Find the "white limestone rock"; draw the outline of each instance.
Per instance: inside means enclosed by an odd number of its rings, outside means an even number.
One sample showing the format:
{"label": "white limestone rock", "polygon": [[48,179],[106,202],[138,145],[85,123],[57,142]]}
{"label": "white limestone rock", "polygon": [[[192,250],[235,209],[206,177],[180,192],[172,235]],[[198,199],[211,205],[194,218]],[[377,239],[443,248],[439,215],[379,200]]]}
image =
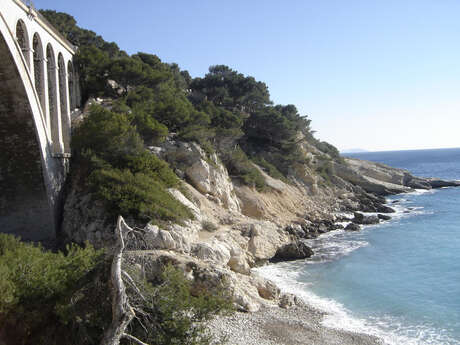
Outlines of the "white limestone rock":
{"label": "white limestone rock", "polygon": [[197,221],[201,221],[202,219],[202,215],[200,209],[193,202],[188,199],[178,190],[174,188],[169,188],[168,191],[173,197],[191,210]]}
{"label": "white limestone rock", "polygon": [[251,231],[251,235],[250,239],[248,243],[248,250],[254,257],[256,261],[266,261],[272,258],[276,253],[277,249],[289,240],[287,235],[278,227],[273,223],[269,222],[261,222],[256,224],[252,224]]}
{"label": "white limestone rock", "polygon": [[225,243],[215,240],[211,243],[200,242],[194,245],[192,251],[194,256],[200,259],[205,261],[209,261],[220,264],[226,266],[229,261],[231,257],[229,247]]}
{"label": "white limestone rock", "polygon": [[157,150],[161,156],[167,160],[177,170],[183,171],[190,182],[198,191],[205,195],[209,195],[209,199],[218,200],[218,202],[230,211],[240,212],[240,205],[238,199],[235,194],[232,182],[228,174],[227,170],[219,160],[215,153],[208,157],[202,148],[197,143],[188,143],[176,141],[169,139],[162,145],[161,150]]}

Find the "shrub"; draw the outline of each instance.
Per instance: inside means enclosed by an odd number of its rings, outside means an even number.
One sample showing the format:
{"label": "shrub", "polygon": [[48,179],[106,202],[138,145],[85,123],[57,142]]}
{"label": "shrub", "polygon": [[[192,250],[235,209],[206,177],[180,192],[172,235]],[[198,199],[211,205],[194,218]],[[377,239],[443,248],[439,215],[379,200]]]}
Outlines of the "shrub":
{"label": "shrub", "polygon": [[334,169],[330,162],[331,161],[326,161],[324,162],[316,168],[317,173],[321,176],[326,184],[329,185],[332,183],[332,177],[334,174]]}
{"label": "shrub", "polygon": [[236,148],[232,150],[227,152],[223,155],[223,159],[226,166],[231,176],[234,177],[239,178],[244,184],[255,187],[258,191],[263,191],[266,187],[265,179],[258,169],[253,165],[247,156],[244,152],[240,147],[236,147]]}
{"label": "shrub", "polygon": [[75,131],[72,138],[72,145],[75,151],[79,153],[89,150],[93,152],[99,157],[115,165],[120,157],[126,155],[135,155],[141,153],[144,149],[142,140],[137,132],[135,127],[131,125],[130,121],[127,115],[109,111],[100,106],[95,105],[91,107],[89,116],[83,122]]}
{"label": "shrub", "polygon": [[263,168],[267,174],[276,179],[278,179],[287,183],[289,182],[285,175],[282,174],[276,167],[276,166],[261,157],[255,157],[251,159],[254,163],[255,163]]}
{"label": "shrub", "polygon": [[[24,344],[87,344],[77,335],[85,326],[85,336],[92,339],[91,343],[98,342],[100,329],[107,319],[103,316],[107,310],[103,308],[104,300],[100,299],[97,304],[89,304],[88,301],[94,294],[92,275],[98,267],[103,266],[103,253],[88,245],[85,249],[74,245],[67,247],[67,253],[45,251],[41,246],[25,243],[10,235],[0,234],[0,333],[4,334],[11,343]],[[76,292],[84,286],[91,286],[89,295]],[[89,334],[97,329],[95,339]],[[74,306],[78,300],[82,302],[75,310]]]}
{"label": "shrub", "polygon": [[160,182],[165,186],[169,188],[179,186],[180,182],[177,176],[169,167],[168,163],[160,159],[154,155],[146,151],[138,155],[133,156],[129,156],[123,157],[123,162],[122,166],[128,169],[133,173],[142,173]]}
{"label": "shrub", "polygon": [[[209,345],[211,338],[204,322],[208,320],[214,315],[220,313],[230,313],[233,309],[231,301],[220,291],[213,293],[207,290],[195,290],[192,283],[186,279],[182,271],[181,271],[168,264],[164,269],[158,284],[154,285],[142,279],[140,272],[130,272],[138,284],[138,287],[146,301],[129,299],[132,305],[142,309],[143,313],[130,324],[130,333],[152,345]],[[132,286],[128,285],[128,295],[133,296],[139,296],[138,292],[132,290]]]}
{"label": "shrub", "polygon": [[127,169],[120,170],[120,169],[111,168],[109,169],[99,169],[94,171],[89,178],[90,185],[97,199],[104,201],[109,212],[115,217],[120,214],[126,217],[132,217],[144,221],[151,221],[155,223],[168,221],[181,222],[185,219],[189,218],[193,218],[191,211],[185,206],[174,198],[167,190],[165,185],[162,181],[142,172],[134,173]]}
{"label": "shrub", "polygon": [[8,310],[17,303],[33,302],[39,299],[46,299],[65,294],[66,290],[77,282],[80,278],[94,267],[101,254],[89,245],[84,249],[74,245],[67,247],[68,254],[45,251],[41,246],[23,243],[10,235],[0,234],[0,268],[6,294],[0,295],[0,310]]}
{"label": "shrub", "polygon": [[209,232],[213,232],[217,230],[218,229],[217,225],[210,221],[205,221],[207,220],[203,221],[202,220],[201,226],[202,224],[202,229]]}

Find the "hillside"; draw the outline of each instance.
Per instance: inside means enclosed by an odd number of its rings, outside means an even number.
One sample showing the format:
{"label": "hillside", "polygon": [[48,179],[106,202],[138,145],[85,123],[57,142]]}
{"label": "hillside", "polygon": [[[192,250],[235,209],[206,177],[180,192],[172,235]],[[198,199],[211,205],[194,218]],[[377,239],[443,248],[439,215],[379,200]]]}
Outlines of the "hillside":
{"label": "hillside", "polygon": [[[76,58],[82,92],[81,109],[72,115],[72,162],[67,184],[60,236],[61,243],[88,246],[88,263],[77,249],[66,248],[84,267],[67,280],[66,272],[72,270],[72,260],[63,259],[59,271],[39,279],[40,267],[33,271],[36,287],[46,283],[47,309],[39,302],[45,293],[38,288],[34,295],[0,300],[0,321],[7,320],[0,328],[0,344],[61,343],[63,335],[70,344],[125,344],[181,344],[212,344],[206,324],[218,313],[253,312],[267,308],[300,309],[303,305],[295,296],[284,294],[272,283],[250,272],[253,267],[273,262],[308,258],[314,253],[303,241],[343,227],[342,222],[350,223],[345,230],[358,231],[361,225],[385,221],[394,210],[385,204],[385,195],[459,184],[454,182],[414,177],[409,172],[374,163],[342,157],[334,146],[316,139],[309,118],[300,114],[295,106],[273,104],[266,84],[223,65],[211,66],[206,76],[193,78],[177,65],[162,62],[158,56],[140,52],[130,56],[95,33],[78,27],[72,16],[54,11],[42,11],[43,15],[79,49]],[[9,278],[1,291],[25,291],[28,287],[17,282],[12,268],[8,266]],[[39,263],[42,254],[16,243],[17,253]],[[318,344],[336,335],[320,325],[320,318],[316,315],[314,326],[322,329]],[[347,334],[345,344],[353,344],[357,340],[373,342],[364,336]],[[105,250],[105,256],[92,250],[92,246]],[[0,256],[7,252],[0,240]],[[359,212],[373,212],[379,215],[367,216]],[[52,267],[49,257],[44,263]],[[23,315],[31,315],[21,323]]]}

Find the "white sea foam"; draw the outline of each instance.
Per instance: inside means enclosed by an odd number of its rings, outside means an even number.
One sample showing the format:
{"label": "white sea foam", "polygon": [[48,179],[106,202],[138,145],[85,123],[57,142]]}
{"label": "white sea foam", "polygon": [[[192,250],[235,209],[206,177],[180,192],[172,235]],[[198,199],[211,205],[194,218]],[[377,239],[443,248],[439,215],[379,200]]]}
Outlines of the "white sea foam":
{"label": "white sea foam", "polygon": [[304,283],[299,281],[299,277],[302,267],[298,262],[294,263],[283,263],[265,266],[255,269],[260,275],[276,283],[283,292],[295,294],[301,298],[309,305],[326,313],[322,322],[326,327],[373,335],[383,340],[387,345],[459,345],[460,342],[448,336],[446,330],[438,329],[423,325],[411,325],[402,320],[390,316],[361,318],[355,316],[341,304],[334,300],[318,296],[309,290],[310,283]]}
{"label": "white sea foam", "polygon": [[[256,269],[258,273],[277,284],[283,292],[293,293],[300,297],[308,304],[326,313],[323,319],[323,324],[328,327],[373,335],[383,339],[386,344],[391,345],[460,345],[459,341],[448,336],[447,330],[435,328],[428,325],[420,325],[412,324],[405,319],[388,316],[372,316],[361,318],[354,315],[341,304],[334,300],[318,296],[310,290],[312,283],[302,282],[300,275],[309,274],[305,269],[305,264],[315,264],[335,260],[369,244],[364,240],[365,236],[359,237],[364,232],[356,233],[350,233],[343,230],[336,230],[323,234],[315,239],[307,240],[308,244],[314,248],[315,254],[310,260],[269,265]],[[363,230],[387,225],[399,221],[403,218],[427,213],[423,207],[412,206],[413,201],[407,198],[402,198],[396,203],[387,204],[395,209],[396,213],[391,214],[392,220],[378,225],[363,226]],[[429,190],[417,190],[411,194],[419,195],[434,192]],[[345,212],[342,216],[353,216]],[[350,222],[339,223],[345,226]]]}
{"label": "white sea foam", "polygon": [[410,194],[414,195],[431,194],[435,193],[438,190],[436,189],[416,189],[413,191],[405,194],[412,195]]}

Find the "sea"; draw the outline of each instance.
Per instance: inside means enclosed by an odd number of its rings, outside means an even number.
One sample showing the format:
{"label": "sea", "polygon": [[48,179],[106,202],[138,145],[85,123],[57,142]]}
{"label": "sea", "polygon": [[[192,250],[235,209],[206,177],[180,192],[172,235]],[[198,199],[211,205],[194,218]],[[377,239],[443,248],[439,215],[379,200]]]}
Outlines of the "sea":
{"label": "sea", "polygon": [[[258,269],[259,273],[277,283],[283,291],[297,294],[310,304],[328,313],[322,322],[329,327],[376,335],[391,345],[460,345],[460,188],[443,188],[435,190],[418,190],[412,193],[388,197],[386,203],[397,210],[391,220],[374,226],[367,226],[359,232],[332,231],[309,242],[315,252],[313,258],[300,261],[268,265]],[[460,149],[447,149],[373,152],[345,155],[351,157],[383,163],[395,167],[407,169],[415,176],[460,180]]]}

